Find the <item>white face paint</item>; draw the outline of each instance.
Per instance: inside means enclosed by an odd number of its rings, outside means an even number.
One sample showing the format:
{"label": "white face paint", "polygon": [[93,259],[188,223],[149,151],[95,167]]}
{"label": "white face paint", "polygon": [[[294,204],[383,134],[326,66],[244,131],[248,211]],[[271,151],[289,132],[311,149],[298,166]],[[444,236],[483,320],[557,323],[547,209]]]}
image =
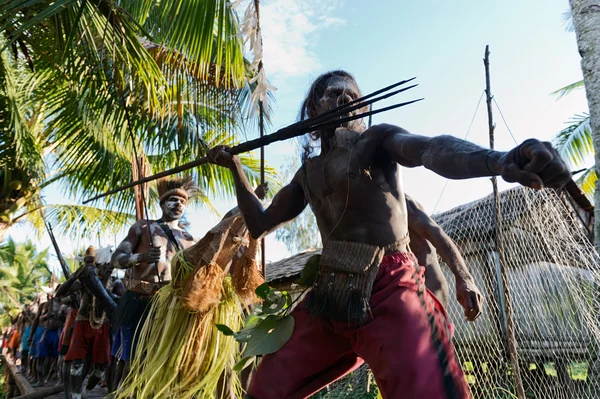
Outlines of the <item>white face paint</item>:
{"label": "white face paint", "polygon": [[[360,97],[360,93],[354,83],[347,79],[340,77],[335,77],[329,81],[327,88],[319,100],[317,114],[325,112],[352,101]],[[348,122],[342,126],[346,127],[356,131],[360,124],[360,120]],[[364,111],[361,109],[357,109],[348,114],[351,115]]]}
{"label": "white face paint", "polygon": [[165,200],[161,207],[163,211],[164,216],[170,220],[177,220],[181,218],[184,214],[187,203],[186,199],[180,196],[172,195]]}

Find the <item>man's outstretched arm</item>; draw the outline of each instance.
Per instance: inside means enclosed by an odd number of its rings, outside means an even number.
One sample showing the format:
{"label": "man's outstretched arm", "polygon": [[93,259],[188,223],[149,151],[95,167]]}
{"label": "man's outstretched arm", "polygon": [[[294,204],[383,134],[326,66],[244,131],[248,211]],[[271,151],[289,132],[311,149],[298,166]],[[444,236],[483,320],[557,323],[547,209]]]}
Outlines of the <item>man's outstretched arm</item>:
{"label": "man's outstretched arm", "polygon": [[307,205],[303,189],[298,180],[299,176],[298,172],[292,182],[280,190],[274,197],[269,207],[264,209],[259,199],[250,185],[246,177],[238,157],[230,154],[222,147],[217,147],[209,151],[209,157],[215,164],[229,168],[232,173],[235,183],[238,205],[250,234],[254,239],[258,239],[288,221],[298,216]]}
{"label": "man's outstretched arm", "polygon": [[560,188],[571,179],[571,174],[559,155],[550,144],[533,139],[529,139],[508,152],[494,151],[480,147],[472,143],[450,136],[426,137],[412,134],[401,128],[391,125],[378,125],[366,130],[365,134],[381,136],[381,147],[395,162],[408,167],[423,166],[442,176],[453,179],[463,179],[486,176],[500,176],[508,182],[517,182],[525,186],[537,189],[547,186],[553,188]]}

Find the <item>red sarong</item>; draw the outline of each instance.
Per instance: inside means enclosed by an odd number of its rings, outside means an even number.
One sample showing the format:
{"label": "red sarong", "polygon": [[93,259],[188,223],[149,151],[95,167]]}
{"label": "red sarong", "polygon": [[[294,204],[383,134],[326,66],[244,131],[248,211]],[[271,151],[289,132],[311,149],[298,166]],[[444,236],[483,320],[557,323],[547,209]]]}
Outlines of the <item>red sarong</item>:
{"label": "red sarong", "polygon": [[409,253],[393,253],[384,257],[374,284],[371,300],[372,317],[363,325],[355,326],[340,322],[332,322],[310,316],[302,301],[292,313],[295,320],[295,330],[291,338],[278,352],[263,357],[248,393],[255,399],[296,399],[307,398],[332,382],[353,371],[366,362],[372,371],[384,399],[462,399],[471,397],[467,382],[457,361],[451,341],[451,326],[443,306],[424,286],[424,270]]}
{"label": "red sarong", "polygon": [[69,349],[65,357],[65,361],[80,360],[86,359],[88,352],[91,351],[91,360],[92,364],[108,364],[110,361],[110,326],[107,321],[98,329],[93,329],[88,321],[76,321]]}

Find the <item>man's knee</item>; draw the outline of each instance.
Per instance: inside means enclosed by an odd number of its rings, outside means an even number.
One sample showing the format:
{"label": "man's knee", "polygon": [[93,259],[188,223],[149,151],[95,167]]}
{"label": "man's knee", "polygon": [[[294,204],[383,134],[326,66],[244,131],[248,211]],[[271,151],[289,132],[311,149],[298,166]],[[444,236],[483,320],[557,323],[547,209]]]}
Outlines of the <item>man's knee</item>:
{"label": "man's knee", "polygon": [[103,365],[95,365],[92,373],[93,375],[94,376],[100,379],[101,379],[104,377],[105,371],[105,366]]}
{"label": "man's knee", "polygon": [[70,368],[70,372],[71,376],[78,377],[83,376],[84,362],[83,360],[75,360],[71,362]]}

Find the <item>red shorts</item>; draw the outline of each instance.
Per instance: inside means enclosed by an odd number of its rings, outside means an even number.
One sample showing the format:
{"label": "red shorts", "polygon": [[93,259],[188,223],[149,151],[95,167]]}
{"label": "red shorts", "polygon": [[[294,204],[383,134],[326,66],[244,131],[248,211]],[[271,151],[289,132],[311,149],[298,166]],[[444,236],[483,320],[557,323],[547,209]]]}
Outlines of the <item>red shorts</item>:
{"label": "red shorts", "polygon": [[393,253],[384,257],[374,284],[371,300],[372,318],[365,324],[357,326],[315,318],[309,314],[303,301],[292,313],[295,320],[295,330],[291,338],[278,352],[263,357],[248,393],[256,399],[294,399],[307,398],[332,382],[351,372],[366,362],[372,371],[384,399],[422,399],[471,398],[468,385],[455,356],[451,338],[451,326],[443,306],[424,286],[424,267],[419,267],[410,253]]}
{"label": "red shorts", "polygon": [[65,361],[80,360],[86,359],[88,353],[91,349],[91,360],[92,364],[108,364],[110,361],[110,326],[107,321],[98,329],[93,329],[88,321],[76,321],[69,349],[65,357]]}
{"label": "red shorts", "polygon": [[66,319],[60,336],[59,343],[59,350],[64,346],[68,347],[70,345],[71,337],[73,333],[73,326],[79,309],[70,308],[67,313]]}

